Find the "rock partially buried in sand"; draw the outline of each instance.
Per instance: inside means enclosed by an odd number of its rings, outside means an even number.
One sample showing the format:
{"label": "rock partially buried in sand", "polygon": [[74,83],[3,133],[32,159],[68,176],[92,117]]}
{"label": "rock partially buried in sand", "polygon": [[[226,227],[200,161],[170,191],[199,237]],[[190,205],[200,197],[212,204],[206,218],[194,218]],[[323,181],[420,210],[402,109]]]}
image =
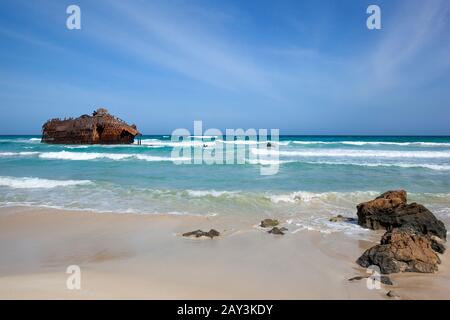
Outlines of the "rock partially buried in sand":
{"label": "rock partially buried in sand", "polygon": [[436,218],[429,210],[422,205],[415,203],[407,204],[407,195],[405,190],[398,190],[396,191],[389,191],[384,193],[375,199],[367,202],[362,203],[357,206],[358,224],[364,227],[376,230],[381,229],[392,230],[390,229],[408,226],[418,233],[431,236],[434,235],[442,239],[446,239],[446,229],[444,223]]}
{"label": "rock partially buried in sand", "polygon": [[358,281],[364,279],[366,279],[370,276],[357,276],[353,277],[347,280],[350,281]]}
{"label": "rock partially buried in sand", "polygon": [[212,239],[215,237],[218,237],[220,234],[221,233],[214,229],[209,230],[211,231],[206,232],[199,229],[194,231],[193,231],[182,234],[182,236],[186,237],[195,236],[196,238],[203,237],[208,237]]}
{"label": "rock partially buried in sand", "polygon": [[[393,283],[389,277],[384,275],[380,276],[380,282],[386,285],[393,285]],[[347,280],[351,282],[369,278],[371,276],[356,276],[349,279]]]}
{"label": "rock partially buried in sand", "polygon": [[437,271],[440,259],[433,249],[431,241],[427,236],[417,233],[413,229],[405,227],[386,232],[383,236],[379,245],[377,245],[365,251],[361,257],[356,261],[359,265],[366,268],[372,265],[377,265],[380,269],[381,273],[386,274],[401,272],[408,272],[431,273]]}
{"label": "rock partially buried in sand", "polygon": [[356,221],[356,219],[349,217],[345,217],[341,215],[338,215],[329,219],[330,222],[352,222]]}
{"label": "rock partially buried in sand", "polygon": [[264,219],[263,221],[262,219],[260,226],[264,228],[273,227],[277,226],[278,224],[279,226],[279,221],[275,219]]}
{"label": "rock partially buried in sand", "polygon": [[386,296],[387,296],[391,298],[400,298],[400,295],[395,292],[396,291],[390,290],[391,291],[387,292]]}
{"label": "rock partially buried in sand", "polygon": [[383,274],[380,278],[380,282],[386,285],[388,285],[392,286],[393,284],[393,283],[389,277],[384,275]]}
{"label": "rock partially buried in sand", "polygon": [[277,227],[273,227],[272,229],[268,231],[268,233],[278,235],[284,235],[284,231],[287,231],[288,229],[284,227],[280,228]]}

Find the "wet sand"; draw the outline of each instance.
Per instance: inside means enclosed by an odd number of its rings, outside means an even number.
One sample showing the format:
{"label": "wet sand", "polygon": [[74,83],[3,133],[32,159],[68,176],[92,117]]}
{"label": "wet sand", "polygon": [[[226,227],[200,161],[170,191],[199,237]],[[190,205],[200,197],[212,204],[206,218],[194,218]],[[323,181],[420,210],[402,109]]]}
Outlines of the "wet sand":
{"label": "wet sand", "polygon": [[[366,288],[366,279],[351,282],[347,279],[368,274],[354,262],[364,250],[373,245],[380,237],[381,232],[373,232],[372,241],[362,240],[339,233],[327,234],[305,230],[280,236],[272,235],[256,227],[258,221],[248,218],[237,221],[224,217],[205,217],[158,215],[115,214],[68,211],[22,207],[0,208],[0,299],[388,299],[385,294],[390,290],[394,290],[404,299],[450,299],[450,261],[448,253],[441,255],[442,262],[436,274],[403,274],[391,275],[394,286],[382,285],[380,290]],[[81,269],[81,290],[69,290],[66,286],[66,268],[71,265],[78,265]],[[190,239],[181,237],[181,233],[201,228],[206,231],[213,227],[223,234],[214,239]]]}

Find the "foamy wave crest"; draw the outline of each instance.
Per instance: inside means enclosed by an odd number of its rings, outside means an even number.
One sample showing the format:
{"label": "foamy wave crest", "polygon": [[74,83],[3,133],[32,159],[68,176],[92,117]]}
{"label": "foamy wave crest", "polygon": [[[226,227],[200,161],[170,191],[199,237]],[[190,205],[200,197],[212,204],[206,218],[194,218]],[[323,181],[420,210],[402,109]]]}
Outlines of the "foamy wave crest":
{"label": "foamy wave crest", "polygon": [[450,147],[450,143],[428,142],[401,142],[379,141],[293,141],[294,144],[306,145],[323,144],[336,144],[353,145],[357,146],[370,145],[385,145],[406,146],[418,146],[441,147]]}
{"label": "foamy wave crest", "polygon": [[348,165],[352,166],[373,167],[389,167],[412,168],[422,168],[439,171],[450,171],[450,165],[430,164],[424,163],[426,164],[420,163],[415,164],[413,163],[368,163],[348,162],[344,162],[322,161],[311,162],[305,162],[303,163],[312,164],[335,165]]}
{"label": "foamy wave crest", "polygon": [[214,136],[210,136],[196,135],[192,135],[188,137],[194,138],[198,138],[203,139],[203,138],[210,139],[219,137],[215,135]]}
{"label": "foamy wave crest", "polygon": [[71,160],[92,160],[104,158],[114,160],[122,160],[130,157],[132,155],[124,154],[100,153],[75,152],[61,151],[59,152],[46,152],[39,154],[39,157],[43,159]]}
{"label": "foamy wave crest", "polygon": [[148,155],[144,155],[136,154],[138,155],[133,155],[133,157],[139,160],[154,162],[173,161],[173,162],[177,161],[181,162],[182,161],[189,161],[192,159],[188,157],[175,157],[177,158],[170,157],[152,156]]}
{"label": "foamy wave crest", "polygon": [[307,157],[352,157],[359,158],[363,157],[384,158],[450,158],[450,151],[399,151],[377,150],[358,150],[336,149],[314,149],[291,151],[281,151],[266,149],[257,149],[255,148],[250,151],[255,154],[270,155],[292,156]]}
{"label": "foamy wave crest", "polygon": [[[269,142],[273,145],[282,145],[284,146],[289,144],[289,141],[283,141],[279,142],[273,141],[242,140],[231,140],[229,141],[220,139],[216,139],[213,141],[192,140],[184,141],[167,141],[155,139],[145,139],[141,141],[141,144],[150,147],[213,147],[219,144],[224,144],[247,145],[256,145],[261,144],[265,145]],[[206,136],[191,136],[200,139],[214,139],[214,137]]]}
{"label": "foamy wave crest", "polygon": [[88,146],[83,145],[81,146],[64,146],[65,148],[72,149],[87,149],[90,147]]}
{"label": "foamy wave crest", "polygon": [[142,154],[126,154],[104,153],[73,152],[65,151],[58,152],[46,152],[39,154],[39,157],[43,159],[64,160],[76,160],[81,161],[101,159],[118,160],[134,159],[148,161],[152,162],[171,161],[188,161],[191,159],[186,157],[181,157],[175,158],[169,157],[153,156]]}
{"label": "foamy wave crest", "polygon": [[288,163],[294,162],[296,161],[290,160],[274,160],[256,159],[250,159],[246,161],[248,162],[247,163],[254,165],[276,165]]}
{"label": "foamy wave crest", "polygon": [[221,140],[219,139],[215,142],[227,144],[244,145],[260,145],[258,144],[266,145],[269,143],[273,145],[280,145],[285,146],[289,144],[291,142],[289,141],[267,141],[247,140]]}
{"label": "foamy wave crest", "polygon": [[226,191],[206,190],[186,190],[187,194],[192,197],[209,197],[207,196],[213,197],[232,196],[238,195],[240,193],[236,191]]}
{"label": "foamy wave crest", "polygon": [[311,219],[305,220],[299,218],[291,219],[287,221],[288,225],[292,226],[297,228],[291,232],[296,233],[305,230],[310,231],[314,231],[319,232],[325,234],[330,234],[338,232],[343,233],[350,236],[358,235],[359,238],[367,239],[370,235],[370,230],[362,228],[362,227],[355,223],[349,222],[330,222],[329,219],[330,217],[324,216],[326,217],[312,217]]}
{"label": "foamy wave crest", "polygon": [[379,195],[379,192],[371,191],[340,192],[331,192],[317,193],[302,191],[295,192],[284,194],[275,194],[266,196],[270,199],[270,201],[276,204],[284,202],[287,203],[309,203],[315,201],[327,201],[331,202],[343,200],[347,201],[358,202],[365,201],[365,199],[369,199]]}
{"label": "foamy wave crest", "polygon": [[211,147],[215,145],[215,142],[207,141],[207,142],[195,140],[189,141],[164,141],[156,139],[146,139],[141,141],[141,144],[150,147]]}
{"label": "foamy wave crest", "polygon": [[21,178],[13,177],[0,177],[0,186],[4,186],[17,189],[45,188],[46,189],[58,187],[64,187],[78,185],[82,185],[91,184],[92,182],[88,180],[52,180],[30,177],[19,177]]}
{"label": "foamy wave crest", "polygon": [[38,154],[38,152],[1,152],[0,155],[0,157],[7,157],[24,156],[29,156]]}

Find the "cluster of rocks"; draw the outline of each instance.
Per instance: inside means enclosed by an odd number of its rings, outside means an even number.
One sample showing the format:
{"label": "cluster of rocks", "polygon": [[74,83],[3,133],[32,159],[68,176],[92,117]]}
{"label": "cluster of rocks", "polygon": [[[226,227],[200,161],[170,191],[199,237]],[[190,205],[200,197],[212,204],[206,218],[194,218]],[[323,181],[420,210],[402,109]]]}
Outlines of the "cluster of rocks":
{"label": "cluster of rocks", "polygon": [[277,235],[284,235],[284,232],[288,230],[287,228],[283,227],[278,227],[279,223],[279,221],[275,219],[265,219],[261,221],[260,226],[260,227],[265,228],[272,228],[266,232]]}
{"label": "cluster of rocks", "polygon": [[[287,228],[283,227],[279,227],[279,221],[275,219],[265,219],[260,222],[260,227],[270,229],[266,231],[271,234],[278,235],[284,235],[284,232],[288,230]],[[212,239],[216,237],[220,236],[220,232],[214,229],[209,230],[211,231],[206,232],[199,229],[198,230],[187,232],[182,234],[183,237],[194,237],[199,238],[204,237],[208,237]]]}
{"label": "cluster of rocks", "polygon": [[[431,273],[437,271],[441,261],[437,253],[444,253],[445,249],[444,243],[446,239],[447,231],[443,222],[439,220],[423,205],[415,203],[407,204],[407,194],[405,190],[387,191],[373,200],[359,204],[357,208],[357,223],[363,227],[376,230],[385,229],[385,233],[382,237],[379,244],[367,249],[356,261],[361,267],[378,266],[382,274],[386,274],[402,272],[410,272]],[[259,226],[266,229],[268,233],[282,236],[287,229],[279,226],[279,221],[275,219],[263,219]],[[214,238],[221,234],[212,228],[208,233],[200,229],[182,234],[186,237],[205,237]],[[339,215],[329,220],[333,222],[355,222],[356,219]],[[391,284],[390,279],[385,276],[381,281],[386,284]],[[363,277],[356,277],[349,280],[358,280]]]}
{"label": "cluster of rocks", "polygon": [[210,231],[206,232],[199,229],[194,231],[183,233],[182,236],[187,237],[195,236],[197,238],[204,237],[208,237],[212,239],[215,237],[216,237],[220,236],[220,232],[214,229],[210,229]]}
{"label": "cluster of rocks", "polygon": [[443,242],[445,242],[447,231],[443,222],[439,220],[423,205],[415,203],[407,204],[407,193],[403,190],[385,192],[374,200],[362,203],[357,206],[358,224],[364,227],[372,229],[386,229],[386,233],[382,237],[380,243],[366,250],[356,262],[361,266],[366,268],[372,265],[378,266],[383,274],[402,272],[410,272],[431,273],[437,271],[441,261],[437,253],[442,253],[446,250]]}

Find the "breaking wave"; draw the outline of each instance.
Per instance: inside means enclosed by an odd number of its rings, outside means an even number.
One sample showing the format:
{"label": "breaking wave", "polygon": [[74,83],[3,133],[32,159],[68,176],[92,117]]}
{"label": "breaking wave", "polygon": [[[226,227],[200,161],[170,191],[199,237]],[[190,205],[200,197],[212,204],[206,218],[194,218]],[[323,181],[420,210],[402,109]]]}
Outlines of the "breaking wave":
{"label": "breaking wave", "polygon": [[43,159],[66,160],[76,160],[80,161],[102,159],[117,160],[134,159],[148,161],[152,162],[173,161],[187,161],[191,158],[181,157],[175,158],[171,157],[157,156],[153,156],[142,154],[126,154],[104,153],[98,153],[76,152],[61,151],[59,152],[48,152],[40,153],[39,157]]}
{"label": "breaking wave", "polygon": [[31,152],[2,152],[0,153],[0,157],[9,157],[22,156],[26,156],[35,155],[39,153],[40,152],[33,152],[29,151]]}
{"label": "breaking wave", "polygon": [[384,145],[405,146],[417,146],[440,147],[450,147],[450,143],[430,142],[401,142],[379,141],[292,141],[292,143],[302,145],[326,144],[327,145],[340,144],[357,146],[372,145]]}
{"label": "breaking wave", "polygon": [[331,149],[323,149],[287,151],[281,151],[266,149],[257,149],[255,148],[250,151],[255,154],[262,155],[296,156],[305,157],[349,157],[362,158],[360,157],[369,158],[450,158],[450,151],[404,151],[372,150]]}
{"label": "breaking wave", "polygon": [[351,166],[372,167],[389,167],[412,168],[423,168],[432,170],[443,171],[450,171],[450,165],[431,164],[425,163],[373,163],[365,162],[367,163],[349,162],[344,162],[322,161],[318,161],[314,162],[303,162],[305,163],[315,165],[341,165],[345,166],[347,165]]}
{"label": "breaking wave", "polygon": [[32,177],[22,177],[18,178],[14,177],[0,177],[0,186],[4,186],[16,189],[29,189],[42,188],[46,189],[58,187],[64,187],[78,185],[85,185],[93,183],[89,180],[54,180],[44,179]]}

